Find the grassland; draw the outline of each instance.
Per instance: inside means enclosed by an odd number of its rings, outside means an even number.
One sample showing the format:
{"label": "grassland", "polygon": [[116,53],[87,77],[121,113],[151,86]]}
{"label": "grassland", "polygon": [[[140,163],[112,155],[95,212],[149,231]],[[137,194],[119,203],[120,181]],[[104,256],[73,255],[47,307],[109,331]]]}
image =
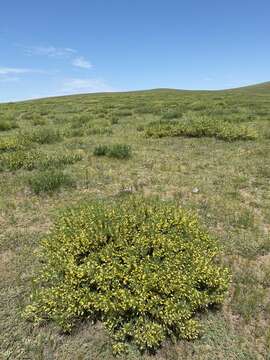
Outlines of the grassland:
{"label": "grassland", "polygon": [[[201,315],[204,328],[201,338],[193,342],[181,341],[174,344],[167,343],[154,357],[159,360],[194,359],[270,359],[270,155],[270,84],[266,84],[234,90],[209,92],[162,90],[127,93],[80,95],[0,105],[0,339],[0,359],[112,359],[110,340],[101,324],[82,323],[71,335],[63,335],[52,322],[36,329],[21,317],[21,311],[29,301],[32,278],[39,265],[35,253],[41,238],[48,233],[58,213],[67,206],[87,200],[117,196],[124,193],[141,192],[146,196],[154,194],[164,199],[171,199],[198,215],[200,220],[219,241],[223,249],[221,261],[229,267],[233,276],[229,295],[221,311]],[[139,353],[133,347],[123,359],[151,359],[152,355]]]}

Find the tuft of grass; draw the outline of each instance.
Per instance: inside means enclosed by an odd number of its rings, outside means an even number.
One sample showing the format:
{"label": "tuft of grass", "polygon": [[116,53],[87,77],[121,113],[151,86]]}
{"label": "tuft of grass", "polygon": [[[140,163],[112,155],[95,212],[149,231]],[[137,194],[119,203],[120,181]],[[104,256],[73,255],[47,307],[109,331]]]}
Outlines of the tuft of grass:
{"label": "tuft of grass", "polygon": [[57,153],[44,156],[44,155],[40,158],[37,164],[37,168],[41,169],[45,169],[54,167],[58,168],[62,167],[66,165],[71,165],[81,160],[82,160],[82,154],[77,152],[78,153],[73,153],[69,153],[57,154]]}
{"label": "tuft of grass", "polygon": [[122,159],[126,159],[131,157],[131,148],[129,145],[123,144],[114,144],[112,145],[100,145],[95,148],[93,154],[96,156],[106,156],[114,158]]}
{"label": "tuft of grass", "polygon": [[68,175],[63,173],[62,171],[53,169],[55,170],[49,170],[41,172],[34,174],[28,179],[28,183],[31,190],[33,192],[36,194],[45,193],[51,193],[58,190],[62,187],[70,187],[74,185],[74,182],[72,178]]}
{"label": "tuft of grass", "polygon": [[112,133],[112,129],[109,127],[102,127],[94,126],[94,127],[87,129],[86,134],[89,135],[111,135]]}
{"label": "tuft of grass", "polygon": [[133,114],[133,112],[131,110],[127,109],[120,109],[116,111],[115,111],[114,115],[118,117],[125,117],[132,116]]}
{"label": "tuft of grass", "polygon": [[109,148],[107,145],[99,145],[95,147],[93,154],[96,156],[106,156],[108,154]]}
{"label": "tuft of grass", "polygon": [[119,117],[115,115],[114,114],[111,118],[111,125],[115,125],[119,123]]}

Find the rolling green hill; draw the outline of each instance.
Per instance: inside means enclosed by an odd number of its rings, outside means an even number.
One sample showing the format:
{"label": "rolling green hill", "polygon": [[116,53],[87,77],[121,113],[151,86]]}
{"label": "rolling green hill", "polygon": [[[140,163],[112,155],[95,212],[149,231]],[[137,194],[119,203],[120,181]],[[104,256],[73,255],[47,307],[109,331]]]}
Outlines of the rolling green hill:
{"label": "rolling green hill", "polygon": [[266,92],[264,93],[270,92],[270,82],[266,82],[258,84],[243,87],[241,88],[236,89],[236,90],[240,90],[254,92]]}
{"label": "rolling green hill", "polygon": [[113,199],[132,193],[158,197],[173,202],[196,215],[211,235],[217,239],[222,248],[219,261],[230,269],[232,280],[228,296],[221,308],[200,313],[202,325],[201,337],[194,341],[182,340],[164,343],[154,356],[147,353],[141,354],[132,344],[123,359],[232,359],[269,359],[270,347],[270,236],[270,82],[257,85],[222,91],[191,91],[162,89],[122,93],[86,94],[42,99],[0,105],[0,354],[0,359],[113,359],[109,336],[101,323],[80,322],[70,335],[63,334],[53,321],[37,326],[21,317],[22,311],[29,302],[33,277],[40,265],[37,251],[41,239],[48,234],[56,219],[64,208],[99,199]]}

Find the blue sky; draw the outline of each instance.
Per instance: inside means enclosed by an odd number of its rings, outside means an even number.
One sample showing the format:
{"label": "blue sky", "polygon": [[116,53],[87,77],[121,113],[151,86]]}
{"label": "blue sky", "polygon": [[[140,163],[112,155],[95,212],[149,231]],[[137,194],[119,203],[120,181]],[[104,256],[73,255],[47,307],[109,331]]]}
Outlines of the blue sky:
{"label": "blue sky", "polygon": [[1,2],[0,21],[0,102],[56,95],[103,91],[115,91],[156,88],[209,89],[221,89],[270,80],[270,1],[230,0],[163,0],[48,0],[44,1],[24,0],[11,0]]}

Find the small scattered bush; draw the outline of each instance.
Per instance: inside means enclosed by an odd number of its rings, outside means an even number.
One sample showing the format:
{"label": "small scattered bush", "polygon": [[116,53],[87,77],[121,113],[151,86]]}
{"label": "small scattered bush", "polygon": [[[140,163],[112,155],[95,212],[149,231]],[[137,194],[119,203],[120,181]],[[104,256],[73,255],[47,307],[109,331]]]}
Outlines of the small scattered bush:
{"label": "small scattered bush", "polygon": [[26,112],[22,114],[21,118],[24,120],[32,120],[36,118],[40,118],[40,113],[34,111],[32,112]]}
{"label": "small scattered bush", "polygon": [[94,155],[97,156],[106,156],[108,154],[109,148],[107,145],[97,145],[99,146],[95,147],[94,151]]}
{"label": "small scattered bush", "polygon": [[115,111],[114,115],[118,117],[125,117],[132,116],[133,114],[133,112],[131,110],[127,109],[120,109],[116,111]]}
{"label": "small scattered bush", "polygon": [[143,125],[139,125],[137,128],[137,131],[140,132],[144,131],[145,129]]}
{"label": "small scattered bush", "polygon": [[118,116],[113,115],[111,119],[111,125],[115,125],[119,123],[119,119]]}
{"label": "small scattered bush", "polygon": [[13,121],[2,119],[0,117],[0,131],[7,131],[11,130],[15,128],[18,128],[18,125]]}
{"label": "small scattered bush", "polygon": [[46,193],[50,193],[55,191],[62,187],[67,187],[71,186],[75,183],[74,182],[70,176],[58,170],[48,170],[33,175],[33,176],[29,178],[28,183],[30,187],[30,188],[35,194]]}
{"label": "small scattered bush", "polygon": [[42,126],[46,124],[46,119],[45,119],[40,115],[38,115],[34,117],[31,122],[33,126]]}
{"label": "small scattered bush", "polygon": [[127,196],[114,202],[98,201],[67,210],[58,220],[53,231],[41,244],[41,273],[35,280],[36,286],[33,293],[32,302],[25,311],[26,316],[37,322],[47,319],[53,320],[66,331],[70,331],[79,319],[87,318],[103,321],[115,342],[114,347],[115,352],[121,352],[129,340],[141,350],[156,350],[168,337],[190,339],[198,337],[198,320],[194,317],[199,310],[208,308],[211,304],[221,304],[227,291],[229,280],[228,271],[216,264],[215,258],[219,251],[216,243],[199,225],[196,219],[176,205],[153,199]]}
{"label": "small scattered bush", "polygon": [[112,129],[108,127],[94,127],[87,129],[86,134],[89,135],[111,135],[112,133]]}
{"label": "small scattered bush", "polygon": [[94,155],[97,156],[106,156],[121,159],[125,159],[131,157],[131,147],[127,145],[123,144],[115,144],[113,145],[101,145],[97,146],[94,150]]}
{"label": "small scattered bush", "polygon": [[88,115],[86,114],[83,114],[75,116],[71,119],[71,128],[73,128],[74,129],[79,128],[89,123],[91,119],[92,118]]}
{"label": "small scattered bush", "polygon": [[138,106],[135,109],[136,113],[141,114],[150,114],[154,112],[153,107],[151,104],[142,104]]}
{"label": "small scattered bush", "polygon": [[124,159],[131,157],[131,147],[125,144],[113,144],[115,145],[111,145],[108,152],[108,156],[111,157],[115,158]]}
{"label": "small scattered bush", "polygon": [[84,128],[82,127],[83,128],[79,128],[67,129],[64,134],[67,137],[81,137],[85,136],[86,132]]}
{"label": "small scattered bush", "polygon": [[162,119],[168,120],[172,119],[181,118],[183,114],[183,110],[179,109],[169,109],[165,111],[163,111],[162,115]]}
{"label": "small scattered bush", "polygon": [[201,111],[205,109],[207,109],[207,106],[208,108],[210,104],[207,103],[203,101],[197,100],[199,101],[196,101],[191,104],[190,104],[189,108],[193,110],[194,111]]}
{"label": "small scattered bush", "polygon": [[24,134],[25,139],[26,138],[30,140],[28,141],[34,142],[40,144],[49,144],[57,142],[61,140],[61,136],[60,132],[55,130],[51,128],[41,128],[43,129],[36,130],[30,133]]}

